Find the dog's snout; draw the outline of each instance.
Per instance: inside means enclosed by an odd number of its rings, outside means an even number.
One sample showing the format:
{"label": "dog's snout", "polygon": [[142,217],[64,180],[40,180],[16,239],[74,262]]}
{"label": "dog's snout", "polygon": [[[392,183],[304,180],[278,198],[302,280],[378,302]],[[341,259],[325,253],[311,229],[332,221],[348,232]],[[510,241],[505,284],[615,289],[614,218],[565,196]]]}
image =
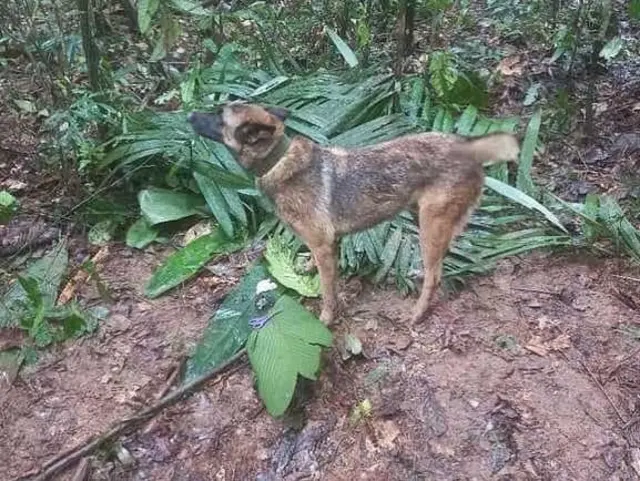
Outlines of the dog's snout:
{"label": "dog's snout", "polygon": [[207,113],[196,112],[192,112],[187,115],[187,121],[189,122],[196,133],[205,137],[218,141],[221,139],[222,121],[220,115]]}

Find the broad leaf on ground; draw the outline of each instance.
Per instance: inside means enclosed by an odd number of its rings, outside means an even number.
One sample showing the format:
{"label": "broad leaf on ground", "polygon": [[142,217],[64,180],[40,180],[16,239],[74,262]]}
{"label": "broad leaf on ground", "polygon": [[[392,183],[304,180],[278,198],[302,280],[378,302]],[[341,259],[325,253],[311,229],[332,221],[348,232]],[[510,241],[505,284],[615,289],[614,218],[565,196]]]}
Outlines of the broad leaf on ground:
{"label": "broad leaf on ground", "polygon": [[[61,242],[42,258],[34,262],[18,276],[24,279],[30,279],[37,284],[31,294],[37,289],[44,305],[53,306],[63,277],[68,265],[68,254],[65,242]],[[16,326],[20,321],[25,313],[30,302],[29,293],[19,281],[12,283],[0,299],[0,327]]]}
{"label": "broad leaf on ground", "polygon": [[145,295],[151,298],[155,298],[185,281],[193,276],[208,262],[216,255],[227,254],[243,248],[244,243],[241,239],[230,239],[219,228],[210,233],[197,238],[178,251],[170,255],[159,268],[155,270],[145,287]]}
{"label": "broad leaf on ground", "polygon": [[286,410],[292,400],[298,375],[315,381],[320,365],[321,347],[330,347],[332,343],[332,335],[328,328],[298,302],[287,295],[282,295],[276,302],[272,310],[273,318],[263,328],[252,331],[247,342],[247,352],[253,369],[256,375],[258,391],[268,412],[274,417],[281,416]]}
{"label": "broad leaf on ground", "polygon": [[240,282],[225,298],[221,305],[209,320],[208,325],[201,340],[198,344],[193,355],[187,363],[185,381],[191,380],[211,370],[234,355],[244,346],[251,331],[249,322],[258,312],[255,301],[257,284],[269,278],[266,268],[261,264],[256,264],[250,268]]}
{"label": "broad leaf on ground", "polygon": [[143,189],[138,195],[138,199],[142,214],[150,225],[154,225],[177,220],[203,213],[204,203],[201,197],[191,194],[156,188]]}
{"label": "broad leaf on ground", "polygon": [[158,230],[150,225],[144,217],[141,217],[134,223],[129,228],[126,235],[126,242],[127,246],[139,249],[142,249],[155,240],[158,236]]}
{"label": "broad leaf on ground", "polygon": [[295,253],[286,245],[282,241],[278,236],[274,236],[268,241],[265,253],[264,252],[270,274],[281,284],[286,287],[293,290],[306,297],[318,297],[320,294],[320,280],[318,274],[312,275],[298,273],[294,264],[293,259]]}

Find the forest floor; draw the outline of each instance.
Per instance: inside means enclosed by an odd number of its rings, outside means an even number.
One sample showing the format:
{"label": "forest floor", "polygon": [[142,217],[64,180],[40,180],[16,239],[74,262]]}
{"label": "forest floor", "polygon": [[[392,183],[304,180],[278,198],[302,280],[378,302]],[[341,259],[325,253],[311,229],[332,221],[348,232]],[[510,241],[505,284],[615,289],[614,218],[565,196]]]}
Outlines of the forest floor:
{"label": "forest floor", "polygon": [[[335,349],[326,355],[324,372],[306,395],[301,419],[272,420],[255,392],[249,365],[241,366],[159,414],[150,422],[92,459],[91,480],[365,480],[472,480],[621,481],[640,479],[640,269],[623,258],[601,259],[578,254],[517,256],[501,262],[491,275],[471,278],[459,293],[442,296],[432,316],[412,335],[405,320],[415,299],[402,297],[392,288],[375,288],[358,279],[344,280],[340,288],[346,309],[334,330],[336,338],[349,331],[362,341],[365,355],[344,361]],[[37,363],[25,366],[11,383],[0,381],[0,480],[11,480],[37,469],[49,459],[156,400],[199,339],[213,310],[242,276],[246,262],[243,254],[220,258],[210,272],[156,300],[145,299],[141,287],[171,249],[156,246],[141,252],[113,242],[100,268],[100,277],[111,293],[110,313],[95,334],[59,344],[43,353]],[[626,182],[637,168],[640,149],[640,81],[622,71],[600,79],[596,134],[587,139],[576,135],[551,144],[536,167],[538,179],[567,199],[581,199],[587,192],[610,192],[622,201],[640,197],[636,184]],[[40,140],[37,121],[10,108],[17,79],[1,79],[0,188],[12,186],[24,205],[16,222],[44,225],[38,235],[47,236],[53,206],[61,195],[61,179],[47,175],[37,154]],[[97,249],[79,235],[70,239],[72,265]],[[371,401],[371,415],[359,423],[350,423],[350,413],[363,399]],[[22,342],[21,331],[0,329],[0,349]],[[101,298],[97,288],[89,282],[77,294],[86,301]],[[517,95],[512,92],[502,99],[506,110]],[[73,480],[73,468],[56,479]]]}

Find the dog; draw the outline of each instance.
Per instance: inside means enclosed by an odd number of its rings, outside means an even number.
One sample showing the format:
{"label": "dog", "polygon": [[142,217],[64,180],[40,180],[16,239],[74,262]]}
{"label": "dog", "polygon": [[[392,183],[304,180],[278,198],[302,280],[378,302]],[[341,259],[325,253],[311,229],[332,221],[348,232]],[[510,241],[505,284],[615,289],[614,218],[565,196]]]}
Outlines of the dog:
{"label": "dog", "polygon": [[225,104],[213,113],[191,112],[187,119],[197,134],[221,143],[231,150],[240,164],[256,176],[256,185],[274,204],[278,217],[292,229],[310,249],[320,276],[322,299],[321,321],[328,325],[334,320],[338,307],[336,289],[338,271],[336,250],[340,236],[366,229],[391,218],[406,208],[418,207],[419,233],[424,272],[423,286],[412,316],[412,325],[423,320],[440,283],[443,261],[452,240],[463,230],[472,211],[477,207],[483,190],[484,174],[483,166],[499,162],[517,161],[520,150],[518,139],[509,133],[495,133],[477,137],[465,137],[453,134],[433,133],[410,134],[369,146],[349,149],[322,146],[302,136],[288,137],[285,132],[286,109],[236,101]]}

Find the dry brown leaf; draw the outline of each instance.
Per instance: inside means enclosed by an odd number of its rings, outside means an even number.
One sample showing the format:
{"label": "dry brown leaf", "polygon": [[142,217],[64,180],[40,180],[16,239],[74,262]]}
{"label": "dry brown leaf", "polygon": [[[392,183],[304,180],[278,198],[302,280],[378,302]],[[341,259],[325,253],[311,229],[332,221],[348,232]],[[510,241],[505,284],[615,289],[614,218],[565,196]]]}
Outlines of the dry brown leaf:
{"label": "dry brown leaf", "polygon": [[539,336],[534,336],[527,345],[524,346],[527,350],[539,356],[544,357],[548,354],[548,348],[544,344]]}
{"label": "dry brown leaf", "polygon": [[[64,287],[58,298],[58,304],[61,305],[65,304],[71,300],[75,294],[78,285],[86,281],[89,275],[89,274],[86,270],[80,269],[74,276]],[[98,270],[105,259],[108,256],[109,250],[108,246],[102,246],[100,249],[91,260],[96,270]]]}
{"label": "dry brown leaf", "polygon": [[375,428],[378,444],[379,447],[390,450],[394,448],[394,443],[395,439],[400,435],[400,431],[396,424],[391,420],[385,421],[377,421],[373,422],[374,430]]}
{"label": "dry brown leaf", "polygon": [[630,450],[631,466],[639,477],[640,475],[640,448],[631,448]]}
{"label": "dry brown leaf", "polygon": [[521,75],[523,72],[523,66],[520,55],[512,55],[514,56],[507,57],[501,60],[497,67],[497,69],[502,75],[506,76]]}
{"label": "dry brown leaf", "polygon": [[208,220],[204,220],[192,226],[184,235],[182,241],[182,245],[185,246],[194,240],[204,235],[210,234],[212,231],[212,223]]}
{"label": "dry brown leaf", "polygon": [[566,334],[561,334],[549,342],[548,341],[547,345],[551,351],[560,351],[568,349],[571,347],[571,342],[570,337]]}

